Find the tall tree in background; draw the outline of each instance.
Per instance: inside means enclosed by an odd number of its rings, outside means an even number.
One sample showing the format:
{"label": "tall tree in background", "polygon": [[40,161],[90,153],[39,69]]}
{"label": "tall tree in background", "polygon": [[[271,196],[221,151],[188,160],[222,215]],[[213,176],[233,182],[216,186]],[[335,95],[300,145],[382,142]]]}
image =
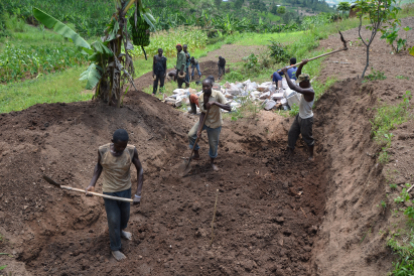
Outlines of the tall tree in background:
{"label": "tall tree in background", "polygon": [[[369,66],[369,55],[370,47],[377,33],[386,31],[383,27],[383,25],[386,21],[392,25],[399,21],[397,15],[400,9],[395,5],[397,0],[371,0],[371,2],[367,2],[366,0],[359,0],[355,2],[356,6],[359,11],[357,14],[359,18],[360,22],[358,32],[360,38],[363,43],[366,47],[366,65],[364,69],[362,74],[362,78],[364,78],[366,71]],[[363,19],[368,19],[371,23],[365,28],[371,31],[371,32],[368,38],[363,38],[361,31],[363,23]]]}
{"label": "tall tree in background", "polygon": [[120,107],[122,102],[122,90],[125,83],[130,82],[134,87],[133,78],[135,71],[132,59],[129,53],[133,46],[127,31],[128,20],[126,17],[127,12],[135,3],[135,11],[129,20],[139,37],[135,36],[133,31],[134,44],[144,46],[149,44],[149,28],[154,29],[155,20],[152,15],[149,9],[143,7],[142,0],[115,0],[115,12],[110,19],[103,37],[94,43],[90,44],[77,33],[65,24],[41,10],[37,8],[33,8],[33,14],[38,21],[66,38],[71,39],[75,45],[87,55],[88,59],[91,63],[87,70],[81,74],[81,80],[87,80],[87,89],[92,89],[96,88],[95,97],[106,102],[110,105],[115,105]]}
{"label": "tall tree in background", "polygon": [[241,9],[244,3],[244,0],[235,0],[234,3],[234,8],[239,10],[240,9]]}

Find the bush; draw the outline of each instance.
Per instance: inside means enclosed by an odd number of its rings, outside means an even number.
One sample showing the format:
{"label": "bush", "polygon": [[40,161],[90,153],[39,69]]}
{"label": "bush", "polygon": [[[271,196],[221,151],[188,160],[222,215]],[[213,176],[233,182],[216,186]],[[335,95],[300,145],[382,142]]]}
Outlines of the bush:
{"label": "bush", "polygon": [[25,30],[25,22],[17,17],[16,15],[12,15],[12,16],[7,13],[5,13],[4,16],[5,26],[7,30],[15,32],[24,32]]}
{"label": "bush", "polygon": [[289,53],[283,45],[275,40],[270,40],[270,45],[268,45],[268,48],[270,52],[270,56],[274,59],[276,63],[285,63],[289,61],[290,57]]}

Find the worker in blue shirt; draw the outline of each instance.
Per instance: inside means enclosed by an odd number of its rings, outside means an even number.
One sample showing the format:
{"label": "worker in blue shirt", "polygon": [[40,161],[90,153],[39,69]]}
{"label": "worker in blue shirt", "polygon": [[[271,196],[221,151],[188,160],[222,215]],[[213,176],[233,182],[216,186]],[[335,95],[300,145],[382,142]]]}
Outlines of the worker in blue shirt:
{"label": "worker in blue shirt", "polygon": [[[278,88],[281,88],[282,86],[282,80],[283,72],[279,71],[274,72],[271,78],[272,78],[273,82],[276,83]],[[296,80],[296,75],[297,67],[294,67],[287,70],[287,73],[290,79],[295,80]],[[290,60],[290,65],[292,65],[296,64],[296,58],[294,57],[293,56]]]}

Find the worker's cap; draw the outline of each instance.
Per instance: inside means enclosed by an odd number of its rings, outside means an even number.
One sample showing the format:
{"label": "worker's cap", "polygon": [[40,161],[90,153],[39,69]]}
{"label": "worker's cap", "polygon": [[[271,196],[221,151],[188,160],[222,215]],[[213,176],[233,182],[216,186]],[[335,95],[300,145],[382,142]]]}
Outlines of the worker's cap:
{"label": "worker's cap", "polygon": [[307,74],[302,74],[300,75],[299,76],[297,80],[299,84],[300,83],[304,81],[310,81],[310,76]]}
{"label": "worker's cap", "polygon": [[179,43],[175,46],[177,47],[181,47],[183,46]]}

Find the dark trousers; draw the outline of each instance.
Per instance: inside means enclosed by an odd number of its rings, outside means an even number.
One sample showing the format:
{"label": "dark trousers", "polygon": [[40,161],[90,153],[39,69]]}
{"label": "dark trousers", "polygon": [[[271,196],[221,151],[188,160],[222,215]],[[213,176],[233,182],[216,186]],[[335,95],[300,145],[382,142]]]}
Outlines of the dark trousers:
{"label": "dark trousers", "polygon": [[[104,199],[107,216],[109,230],[110,244],[111,251],[117,251],[121,249],[121,230],[126,229],[129,219],[130,213],[130,203],[128,202],[117,201],[109,199]],[[103,193],[105,194],[114,196],[127,198],[131,198],[131,189],[129,189],[124,191],[112,193]]]}
{"label": "dark trousers", "polygon": [[182,88],[182,84],[185,83],[185,79],[183,78],[177,77],[178,88]]}
{"label": "dark trousers", "polygon": [[160,84],[160,89],[161,93],[163,88],[164,88],[164,83],[165,79],[164,75],[165,75],[163,72],[162,74],[158,74],[157,73],[156,78],[153,83],[153,94],[155,95],[158,89],[158,81]]}
{"label": "dark trousers", "polygon": [[297,141],[299,134],[302,134],[302,137],[304,141],[309,147],[314,146],[315,141],[312,135],[312,133],[313,117],[307,119],[303,119],[298,116],[300,115],[296,115],[295,119],[289,131],[288,136],[288,147],[292,149],[293,150]]}
{"label": "dark trousers", "polygon": [[185,80],[186,83],[189,83],[190,81],[189,66],[187,66]]}
{"label": "dark trousers", "polygon": [[221,77],[221,76],[225,74],[225,69],[224,65],[223,67],[219,65],[218,68],[218,75],[220,79]]}

